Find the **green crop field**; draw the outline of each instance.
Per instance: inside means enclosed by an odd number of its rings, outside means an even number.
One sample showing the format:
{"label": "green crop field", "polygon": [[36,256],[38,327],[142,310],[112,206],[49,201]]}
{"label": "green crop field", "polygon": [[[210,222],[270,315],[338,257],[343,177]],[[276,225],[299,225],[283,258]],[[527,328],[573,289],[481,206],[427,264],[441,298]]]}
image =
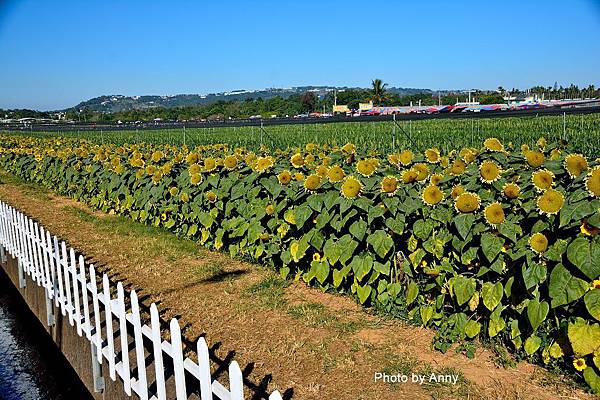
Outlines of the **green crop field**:
{"label": "green crop field", "polygon": [[516,147],[522,144],[532,145],[542,136],[552,143],[562,139],[569,141],[571,149],[596,158],[600,147],[600,114],[586,115],[567,115],[565,119],[561,116],[460,119],[406,121],[398,122],[394,133],[394,122],[363,122],[265,126],[264,130],[258,127],[191,128],[183,129],[108,131],[75,131],[19,132],[14,134],[24,134],[37,137],[78,137],[101,143],[123,144],[127,143],[184,144],[190,146],[225,143],[235,147],[245,147],[255,151],[262,144],[272,150],[303,146],[308,143],[339,145],[351,142],[357,145],[359,150],[373,150],[383,153],[406,148],[422,151],[430,147],[436,147],[443,151],[466,147],[479,146],[483,139],[492,136],[499,138],[504,143],[511,143]]}

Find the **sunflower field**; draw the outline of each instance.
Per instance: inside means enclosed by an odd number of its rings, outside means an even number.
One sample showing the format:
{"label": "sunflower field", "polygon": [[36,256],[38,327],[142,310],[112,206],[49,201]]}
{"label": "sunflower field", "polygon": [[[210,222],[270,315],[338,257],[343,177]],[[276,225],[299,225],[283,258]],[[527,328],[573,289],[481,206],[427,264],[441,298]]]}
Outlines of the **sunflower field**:
{"label": "sunflower field", "polygon": [[495,138],[487,138],[478,148],[468,147],[444,153],[432,147],[422,153],[408,150],[387,154],[365,151],[350,143],[340,146],[309,144],[298,149],[253,151],[222,144],[196,147],[150,144],[97,144],[79,139],[0,136],[0,168],[28,181],[38,183],[104,211],[165,228],[208,247],[276,268],[282,276],[298,279],[324,290],[349,294],[362,303],[405,317],[412,322],[437,329],[437,349],[446,350],[450,343],[476,339],[503,344],[516,353],[535,362],[581,376],[593,390],[600,393],[600,160],[573,153],[565,142],[548,143],[542,138],[533,146],[513,147]]}

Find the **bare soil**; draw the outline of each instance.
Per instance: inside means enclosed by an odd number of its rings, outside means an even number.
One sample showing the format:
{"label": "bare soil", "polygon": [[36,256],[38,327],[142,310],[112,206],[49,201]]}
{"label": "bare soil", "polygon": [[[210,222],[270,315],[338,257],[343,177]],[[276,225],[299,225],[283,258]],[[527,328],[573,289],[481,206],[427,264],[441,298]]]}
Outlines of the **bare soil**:
{"label": "bare soil", "polygon": [[[565,380],[536,366],[521,362],[514,368],[498,367],[495,355],[480,346],[474,360],[452,351],[443,354],[432,349],[433,331],[375,315],[345,296],[323,293],[300,282],[284,282],[272,271],[209,251],[197,244],[162,230],[135,223],[123,217],[96,212],[84,205],[1,174],[0,199],[39,221],[49,230],[89,257],[99,269],[136,290],[146,304],[157,303],[163,319],[178,317],[185,324],[184,335],[190,344],[204,335],[218,359],[227,361],[235,357],[251,384],[247,394],[259,399],[263,393],[278,389],[288,399],[532,399],[584,399],[593,397]],[[390,384],[374,381],[375,372],[430,374],[460,374],[458,384]]]}

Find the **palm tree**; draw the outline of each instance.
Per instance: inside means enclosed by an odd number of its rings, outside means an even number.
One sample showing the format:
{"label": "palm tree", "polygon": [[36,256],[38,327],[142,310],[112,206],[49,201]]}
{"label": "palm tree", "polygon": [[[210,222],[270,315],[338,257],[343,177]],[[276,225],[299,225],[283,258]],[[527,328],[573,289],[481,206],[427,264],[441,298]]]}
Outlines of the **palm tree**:
{"label": "palm tree", "polygon": [[385,95],[387,84],[384,84],[381,79],[376,79],[372,81],[372,92],[374,105],[379,106],[384,101],[386,96]]}

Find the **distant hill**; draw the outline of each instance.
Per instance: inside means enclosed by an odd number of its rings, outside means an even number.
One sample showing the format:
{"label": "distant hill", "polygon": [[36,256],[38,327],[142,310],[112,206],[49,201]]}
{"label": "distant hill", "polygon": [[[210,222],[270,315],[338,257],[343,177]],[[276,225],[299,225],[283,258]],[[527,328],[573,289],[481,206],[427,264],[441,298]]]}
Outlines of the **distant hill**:
{"label": "distant hill", "polygon": [[[149,95],[143,96],[105,95],[82,102],[71,108],[75,110],[85,110],[109,113],[137,109],[144,109],[160,107],[170,108],[209,104],[221,101],[242,101],[252,98],[260,98],[267,99],[279,96],[283,98],[304,93],[308,91],[314,92],[317,96],[322,97],[335,90],[356,89],[360,88],[320,86],[303,86],[288,88],[273,88],[258,90],[239,90],[202,95],[194,94],[182,94],[166,96]],[[391,87],[386,90],[401,95],[410,95],[422,93],[433,93],[428,89],[404,88]]]}

